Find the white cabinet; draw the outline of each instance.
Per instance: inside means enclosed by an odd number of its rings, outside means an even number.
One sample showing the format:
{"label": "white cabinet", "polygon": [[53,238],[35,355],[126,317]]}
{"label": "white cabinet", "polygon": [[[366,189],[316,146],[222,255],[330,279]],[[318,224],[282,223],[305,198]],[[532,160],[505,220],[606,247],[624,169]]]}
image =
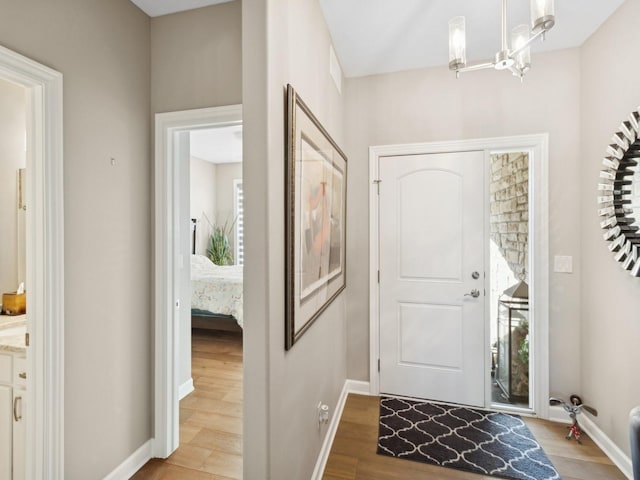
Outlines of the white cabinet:
{"label": "white cabinet", "polygon": [[13,469],[13,475],[12,480],[23,480],[26,478],[25,471],[26,463],[25,459],[26,439],[26,426],[24,418],[24,414],[26,411],[26,390],[18,387],[14,387],[13,392],[12,416],[13,424],[13,436],[12,441],[13,453],[12,457]]}
{"label": "white cabinet", "polygon": [[26,411],[26,360],[24,355],[0,353],[0,480],[25,480],[26,425],[24,416]]}
{"label": "white cabinet", "polygon": [[0,480],[11,480],[12,472],[12,457],[13,419],[12,412],[13,398],[12,387],[3,385],[0,385]]}

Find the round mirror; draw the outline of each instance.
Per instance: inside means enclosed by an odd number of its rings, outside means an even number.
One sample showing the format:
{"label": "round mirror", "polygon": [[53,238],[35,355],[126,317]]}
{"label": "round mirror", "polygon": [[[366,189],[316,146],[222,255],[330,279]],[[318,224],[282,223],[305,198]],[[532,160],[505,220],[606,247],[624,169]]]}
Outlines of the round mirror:
{"label": "round mirror", "polygon": [[614,258],[621,263],[622,267],[636,277],[640,277],[640,263],[639,259],[640,239],[640,170],[638,166],[640,159],[640,140],[638,136],[640,128],[640,112],[637,110],[632,112],[627,120],[623,121],[619,128],[612,137],[612,143],[607,146],[606,155],[603,160],[604,169],[600,173],[600,177],[598,201],[599,208],[598,213],[601,218],[601,227],[605,230],[604,239],[609,242],[609,250],[614,253]]}

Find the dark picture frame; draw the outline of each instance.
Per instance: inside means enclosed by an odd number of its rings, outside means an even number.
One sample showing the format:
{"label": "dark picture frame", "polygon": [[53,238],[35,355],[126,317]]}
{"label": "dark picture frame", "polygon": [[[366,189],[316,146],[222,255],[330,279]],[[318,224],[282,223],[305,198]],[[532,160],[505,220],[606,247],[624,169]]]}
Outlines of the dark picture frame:
{"label": "dark picture frame", "polygon": [[289,350],[346,287],[346,211],[347,189],[347,158],[291,85],[287,85],[286,148],[286,201],[285,330],[285,349]]}

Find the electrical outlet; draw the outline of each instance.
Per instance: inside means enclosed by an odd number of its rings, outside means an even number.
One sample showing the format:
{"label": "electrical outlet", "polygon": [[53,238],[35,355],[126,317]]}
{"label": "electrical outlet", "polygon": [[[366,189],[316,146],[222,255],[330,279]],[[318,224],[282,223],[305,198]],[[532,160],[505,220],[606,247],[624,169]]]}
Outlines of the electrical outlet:
{"label": "electrical outlet", "polygon": [[321,400],[317,406],[317,411],[318,425],[319,429],[322,424],[327,424],[329,421],[329,406],[325,404],[323,404]]}

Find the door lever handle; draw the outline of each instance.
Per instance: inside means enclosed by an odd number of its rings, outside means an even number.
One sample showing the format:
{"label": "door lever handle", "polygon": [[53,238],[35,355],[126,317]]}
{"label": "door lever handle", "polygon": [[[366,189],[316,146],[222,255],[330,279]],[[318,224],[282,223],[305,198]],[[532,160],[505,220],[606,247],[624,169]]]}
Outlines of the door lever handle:
{"label": "door lever handle", "polygon": [[464,296],[470,296],[474,298],[478,298],[480,296],[480,292],[478,289],[474,289],[469,293],[464,294]]}

